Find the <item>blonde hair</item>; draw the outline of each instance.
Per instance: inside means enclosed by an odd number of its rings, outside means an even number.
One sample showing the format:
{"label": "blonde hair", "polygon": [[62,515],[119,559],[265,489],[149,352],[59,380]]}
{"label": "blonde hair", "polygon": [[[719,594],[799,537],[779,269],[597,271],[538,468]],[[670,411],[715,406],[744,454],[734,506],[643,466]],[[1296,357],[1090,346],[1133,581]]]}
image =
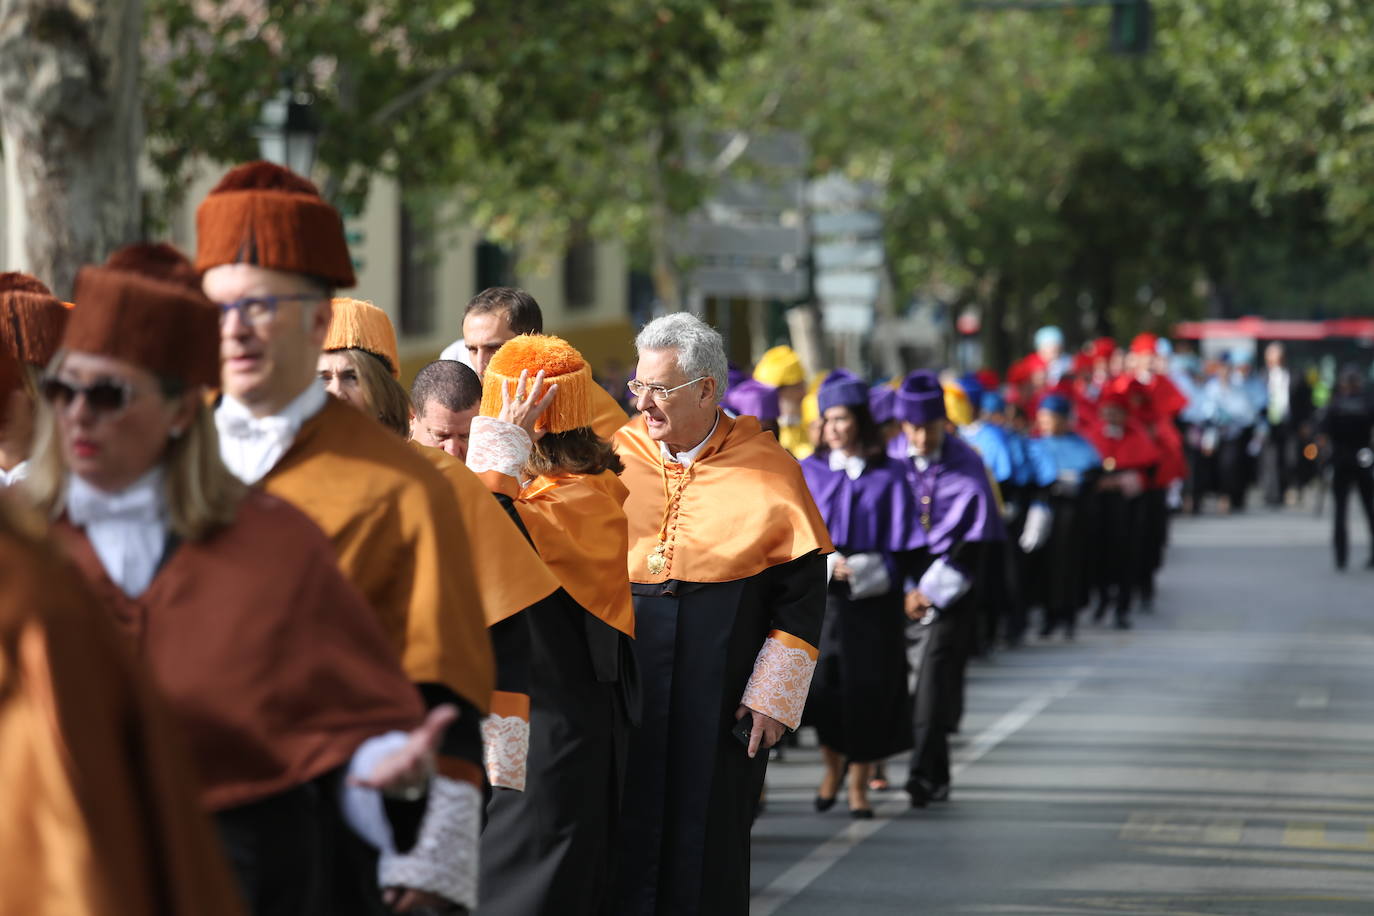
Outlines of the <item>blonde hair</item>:
{"label": "blonde hair", "polygon": [[411,407],[408,391],[392,375],[383,360],[368,351],[356,348],[346,348],[326,352],[343,354],[357,374],[360,388],[370,413],[385,426],[402,436],[408,438]]}
{"label": "blonde hair", "polygon": [[[197,392],[197,406],[193,419],[181,436],[170,439],[161,459],[164,470],[164,492],[171,531],[186,541],[200,541],[232,523],[248,488],[222,462],[212,406]],[[36,420],[36,440],[27,476],[20,485],[37,508],[54,521],[66,511],[66,482],[68,469],[63,458],[57,432],[57,417],[45,401],[40,398]],[[180,396],[180,384],[160,379],[163,397],[170,399]],[[63,355],[60,351],[53,360],[52,367],[59,365]]]}

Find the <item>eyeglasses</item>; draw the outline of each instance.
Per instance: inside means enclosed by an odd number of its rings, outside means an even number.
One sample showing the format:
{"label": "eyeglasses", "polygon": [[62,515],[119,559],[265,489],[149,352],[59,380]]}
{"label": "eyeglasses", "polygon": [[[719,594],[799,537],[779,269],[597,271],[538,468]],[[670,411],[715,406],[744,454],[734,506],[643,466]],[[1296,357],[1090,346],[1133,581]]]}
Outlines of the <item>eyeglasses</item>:
{"label": "eyeglasses", "polygon": [[706,376],[702,376],[672,388],[666,388],[660,385],[649,385],[637,379],[632,380],[627,383],[627,387],[637,399],[648,393],[656,403],[662,403],[668,400],[672,393],[706,379]]}
{"label": "eyeglasses", "polygon": [[325,298],[319,294],[293,294],[289,295],[271,295],[247,297],[219,305],[221,326],[226,323],[231,312],[237,311],[242,322],[253,327],[265,326],[274,317],[281,302],[298,301],[317,301]]}
{"label": "eyeglasses", "polygon": [[54,377],[49,377],[42,380],[41,391],[45,399],[56,408],[66,410],[80,395],[90,409],[100,413],[115,414],[125,409],[137,393],[132,385],[121,380],[104,378],[84,387],[74,385]]}

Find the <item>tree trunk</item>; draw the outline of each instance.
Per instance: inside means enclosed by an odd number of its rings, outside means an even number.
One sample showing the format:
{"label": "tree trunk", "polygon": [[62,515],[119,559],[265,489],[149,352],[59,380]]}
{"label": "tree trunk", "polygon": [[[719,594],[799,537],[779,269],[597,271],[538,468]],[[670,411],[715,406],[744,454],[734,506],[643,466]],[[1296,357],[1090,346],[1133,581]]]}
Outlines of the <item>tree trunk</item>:
{"label": "tree trunk", "polygon": [[7,206],[24,209],[23,234],[7,236],[6,266],[35,274],[64,299],[70,298],[75,275],[80,265],[100,262],[115,247],[138,239],[141,221],[138,165],[144,136],[139,87],[142,0],[0,0],[0,135],[3,139],[6,173],[13,178]]}

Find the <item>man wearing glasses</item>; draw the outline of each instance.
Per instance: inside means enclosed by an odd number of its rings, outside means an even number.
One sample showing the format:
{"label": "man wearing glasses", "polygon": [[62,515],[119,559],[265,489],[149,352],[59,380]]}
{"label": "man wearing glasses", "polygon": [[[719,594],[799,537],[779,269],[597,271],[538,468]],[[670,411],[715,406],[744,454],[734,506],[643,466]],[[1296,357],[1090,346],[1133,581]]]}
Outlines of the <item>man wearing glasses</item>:
{"label": "man wearing glasses", "polygon": [[292,503],[309,515],[334,542],[343,572],[364,595],[428,704],[455,703],[461,715],[444,739],[419,841],[409,856],[384,856],[375,877],[362,861],[334,864],[357,875],[359,913],[367,899],[384,899],[399,911],[475,905],[482,776],[481,716],[489,709],[493,676],[491,647],[474,581],[468,532],[449,484],[433,466],[392,433],[347,404],[327,396],[315,370],[330,321],[332,290],[354,286],[355,280],[339,214],[321,198],[312,183],[277,166],[260,161],[231,169],[201,205],[197,214],[197,264],[208,299],[219,305],[223,400],[215,413],[225,464],[240,478]]}
{"label": "man wearing glasses", "polygon": [[630,742],[615,912],[622,914],[747,914],[749,905],[749,835],[766,768],[768,749],[799,723],[814,668],[825,601],[826,563],[822,555],[834,549],[797,464],[754,417],[729,417],[717,406],[726,382],[727,365],[720,334],[693,316],[675,313],[652,322],[638,335],[636,378],[628,384],[642,413],[618,432],[614,443],[624,463],[630,542],[628,566],[636,614],[635,651],[643,682],[642,724]]}

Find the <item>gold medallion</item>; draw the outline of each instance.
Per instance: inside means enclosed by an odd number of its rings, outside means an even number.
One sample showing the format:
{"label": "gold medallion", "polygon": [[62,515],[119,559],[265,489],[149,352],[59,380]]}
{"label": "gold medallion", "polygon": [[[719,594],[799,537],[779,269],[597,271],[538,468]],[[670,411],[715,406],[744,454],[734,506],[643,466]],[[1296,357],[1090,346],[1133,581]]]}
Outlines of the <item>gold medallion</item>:
{"label": "gold medallion", "polygon": [[666,548],[664,544],[660,542],[647,557],[647,566],[651,575],[659,575],[664,571],[667,565]]}

